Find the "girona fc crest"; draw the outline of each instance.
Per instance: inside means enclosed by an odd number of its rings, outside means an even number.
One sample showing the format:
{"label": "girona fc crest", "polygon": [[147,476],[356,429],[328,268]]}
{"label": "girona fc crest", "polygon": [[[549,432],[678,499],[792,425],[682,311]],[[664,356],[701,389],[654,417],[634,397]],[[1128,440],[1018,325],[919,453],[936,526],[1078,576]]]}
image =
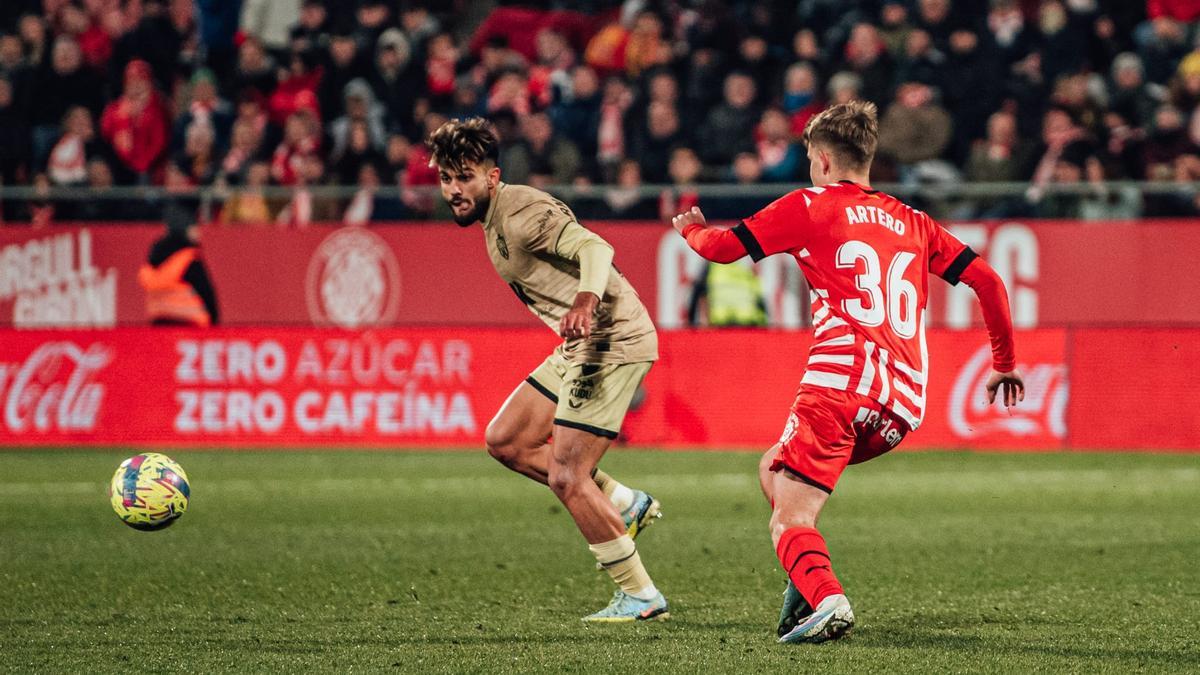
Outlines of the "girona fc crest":
{"label": "girona fc crest", "polygon": [[779,445],[785,445],[792,440],[796,433],[799,422],[798,418],[794,413],[790,413],[783,431],[779,440]]}
{"label": "girona fc crest", "polygon": [[310,260],[306,277],[306,299],[310,318],[318,325],[332,325],[345,328],[390,324],[397,317],[400,295],[400,276],[399,265],[389,245],[378,235],[363,227],[351,226],[333,232],[322,242]]}

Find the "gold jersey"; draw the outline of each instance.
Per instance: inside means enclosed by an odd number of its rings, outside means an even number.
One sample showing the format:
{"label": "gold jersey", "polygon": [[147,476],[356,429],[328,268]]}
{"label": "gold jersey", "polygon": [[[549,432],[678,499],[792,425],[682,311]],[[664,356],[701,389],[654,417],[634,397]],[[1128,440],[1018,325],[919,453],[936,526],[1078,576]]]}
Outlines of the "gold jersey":
{"label": "gold jersey", "polygon": [[[500,182],[489,206],[483,225],[489,257],[501,277],[533,314],[557,332],[560,321],[572,307],[580,285],[580,265],[575,256],[584,240],[604,241],[579,225],[568,206],[544,192],[524,185],[511,185]],[[607,283],[594,317],[591,335],[588,339],[577,338],[566,341],[562,348],[565,357],[573,363],[633,363],[655,361],[658,357],[656,331],[648,312],[629,281],[613,265],[609,271]]]}

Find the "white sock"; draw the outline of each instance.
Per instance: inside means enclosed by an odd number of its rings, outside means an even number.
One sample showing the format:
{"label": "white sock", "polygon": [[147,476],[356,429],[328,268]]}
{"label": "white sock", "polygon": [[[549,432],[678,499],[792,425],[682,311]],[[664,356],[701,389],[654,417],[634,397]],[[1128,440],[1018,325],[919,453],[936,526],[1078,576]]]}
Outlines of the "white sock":
{"label": "white sock", "polygon": [[614,481],[615,484],[609,497],[610,500],[619,513],[623,512],[632,506],[634,499],[634,492],[628,487]]}
{"label": "white sock", "polygon": [[658,590],[652,582],[649,585],[638,591],[628,594],[640,600],[647,601],[654,599],[658,594]]}

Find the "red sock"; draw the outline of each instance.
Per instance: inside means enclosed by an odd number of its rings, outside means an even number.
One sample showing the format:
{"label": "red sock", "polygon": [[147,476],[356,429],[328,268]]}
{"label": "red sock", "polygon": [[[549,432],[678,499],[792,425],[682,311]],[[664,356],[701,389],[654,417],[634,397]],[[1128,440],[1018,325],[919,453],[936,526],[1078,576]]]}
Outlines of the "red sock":
{"label": "red sock", "polygon": [[830,558],[822,535],[815,528],[795,527],[785,531],[780,538],[776,551],[779,559],[789,577],[801,594],[814,609],[825,597],[843,593],[843,588],[832,571]]}

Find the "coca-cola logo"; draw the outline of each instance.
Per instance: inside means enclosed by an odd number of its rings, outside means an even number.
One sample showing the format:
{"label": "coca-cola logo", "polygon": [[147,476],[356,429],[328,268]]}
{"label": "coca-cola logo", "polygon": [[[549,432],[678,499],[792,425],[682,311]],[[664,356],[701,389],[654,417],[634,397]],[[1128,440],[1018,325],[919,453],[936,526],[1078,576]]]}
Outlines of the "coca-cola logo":
{"label": "coca-cola logo", "polygon": [[1067,432],[1066,415],[1069,385],[1067,367],[1061,363],[1037,363],[1020,365],[1026,385],[1026,398],[1017,406],[1007,410],[997,403],[987,403],[984,386],[991,371],[991,350],[985,345],[979,349],[963,367],[956,378],[950,395],[949,422],[954,433],[964,439],[999,433],[1021,436],[1049,435],[1056,438],[1065,438]]}
{"label": "coca-cola logo", "polygon": [[400,287],[399,265],[391,248],[380,236],[362,227],[352,226],[334,232],[320,244],[309,263],[306,280],[306,299],[310,317],[317,325],[331,325],[347,328],[389,324],[395,319],[399,309]]}
{"label": "coca-cola logo", "polygon": [[106,346],[96,343],[84,348],[71,341],[43,343],[21,363],[0,363],[0,389],[3,393],[3,421],[8,432],[15,433],[58,431],[62,432],[93,431],[105,394],[105,386],[94,380],[94,375],[112,361],[112,353]]}

